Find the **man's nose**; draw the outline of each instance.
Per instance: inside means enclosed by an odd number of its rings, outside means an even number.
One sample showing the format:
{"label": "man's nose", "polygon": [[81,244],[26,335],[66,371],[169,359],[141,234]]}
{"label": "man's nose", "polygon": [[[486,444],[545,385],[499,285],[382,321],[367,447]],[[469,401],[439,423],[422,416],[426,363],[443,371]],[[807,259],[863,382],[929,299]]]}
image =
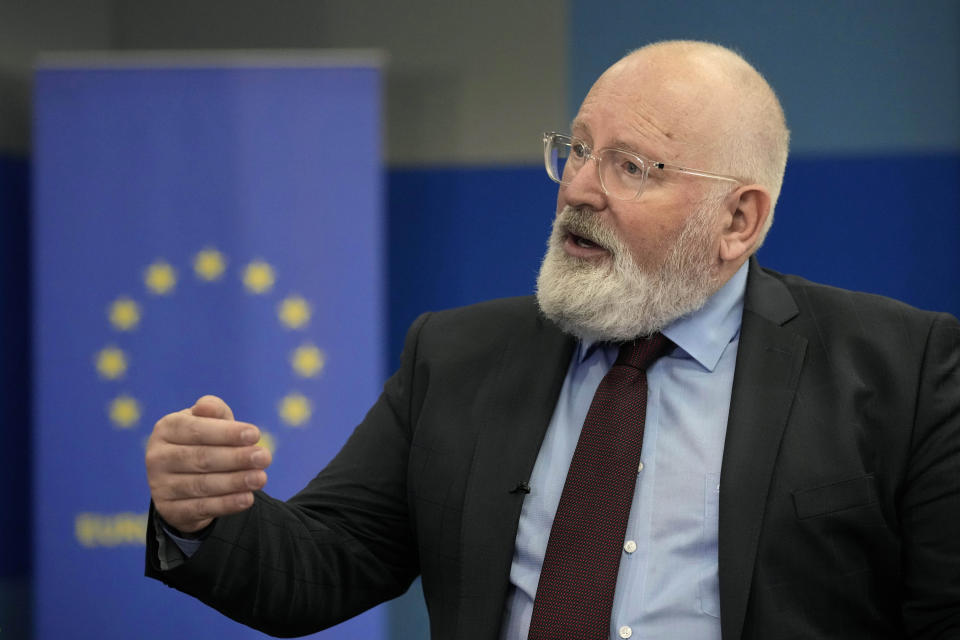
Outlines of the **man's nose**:
{"label": "man's nose", "polygon": [[575,208],[586,207],[596,210],[600,210],[606,207],[607,196],[604,192],[599,173],[599,159],[591,156],[577,172],[569,183],[560,185],[559,197],[565,204]]}

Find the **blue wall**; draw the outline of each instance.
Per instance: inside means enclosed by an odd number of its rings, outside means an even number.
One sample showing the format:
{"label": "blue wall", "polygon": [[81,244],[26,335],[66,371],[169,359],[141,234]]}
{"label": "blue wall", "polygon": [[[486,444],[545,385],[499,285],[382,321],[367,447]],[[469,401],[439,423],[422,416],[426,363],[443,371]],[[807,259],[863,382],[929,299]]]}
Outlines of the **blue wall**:
{"label": "blue wall", "polygon": [[933,154],[802,157],[790,159],[772,231],[758,255],[763,265],[841,287],[888,295],[925,309],[948,311],[960,317],[960,287],[956,286],[960,270],[960,154]]}
{"label": "blue wall", "polygon": [[[960,317],[960,287],[955,285],[960,272],[960,154],[942,154],[800,157],[790,159],[773,229],[758,256],[764,266],[834,285],[898,298],[921,308],[948,311]],[[388,281],[389,343],[388,362],[397,365],[407,327],[419,313],[509,295],[531,294],[554,210],[556,190],[541,168],[506,168],[393,170],[388,173]]]}
{"label": "blue wall", "polygon": [[393,170],[388,173],[388,264],[389,362],[396,367],[407,327],[421,312],[468,304],[490,298],[531,294],[555,210],[556,188],[540,167],[499,167],[495,168],[446,168]]}

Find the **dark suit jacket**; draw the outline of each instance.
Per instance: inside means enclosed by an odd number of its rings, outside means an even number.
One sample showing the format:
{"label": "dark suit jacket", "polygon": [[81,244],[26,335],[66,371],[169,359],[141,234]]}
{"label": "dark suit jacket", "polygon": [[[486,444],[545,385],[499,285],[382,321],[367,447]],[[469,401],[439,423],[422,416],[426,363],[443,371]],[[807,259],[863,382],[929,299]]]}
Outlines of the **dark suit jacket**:
{"label": "dark suit jacket", "polygon": [[[719,526],[719,585],[724,639],[960,637],[960,325],[949,315],[922,312],[888,299],[826,287],[760,269],[754,261],[750,269],[722,468]],[[515,488],[530,475],[575,343],[539,314],[533,299],[519,298],[421,316],[409,331],[400,370],[386,383],[383,394],[334,461],[287,504],[260,493],[249,511],[218,520],[200,550],[180,567],[159,571],[156,539],[148,535],[147,572],[244,623],[277,635],[303,634],[337,622],[404,591],[420,572],[434,638],[493,639],[500,627],[523,492]]]}

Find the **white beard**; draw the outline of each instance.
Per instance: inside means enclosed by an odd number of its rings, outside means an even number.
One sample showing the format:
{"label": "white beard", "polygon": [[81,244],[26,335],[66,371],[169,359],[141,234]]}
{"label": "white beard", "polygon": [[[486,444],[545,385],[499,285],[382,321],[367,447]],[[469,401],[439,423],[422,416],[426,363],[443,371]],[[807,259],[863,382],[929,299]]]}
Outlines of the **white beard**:
{"label": "white beard", "polygon": [[[592,211],[565,207],[556,217],[537,281],[537,299],[542,312],[565,331],[582,339],[605,341],[625,341],[659,332],[673,321],[702,307],[710,296],[719,288],[717,259],[711,222],[715,219],[718,202],[711,197],[690,215],[661,263],[652,267],[642,267],[634,260],[629,248]],[[606,249],[611,256],[600,260],[577,258],[566,253],[562,245],[569,232],[585,238]]]}

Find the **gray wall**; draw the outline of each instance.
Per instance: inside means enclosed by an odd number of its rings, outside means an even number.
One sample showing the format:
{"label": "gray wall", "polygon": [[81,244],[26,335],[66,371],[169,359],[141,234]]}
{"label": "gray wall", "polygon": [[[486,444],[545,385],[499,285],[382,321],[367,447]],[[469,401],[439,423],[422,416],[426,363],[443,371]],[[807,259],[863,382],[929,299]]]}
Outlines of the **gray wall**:
{"label": "gray wall", "polygon": [[23,152],[29,148],[29,77],[35,54],[45,50],[96,50],[374,48],[387,52],[385,116],[387,160],[393,165],[402,165],[538,163],[540,131],[562,125],[566,118],[566,3],[547,0],[487,0],[483,2],[424,0],[362,2],[302,0],[145,0],[0,0],[0,150]]}
{"label": "gray wall", "polygon": [[108,0],[84,0],[73,2],[62,0],[0,0],[0,152],[26,153],[29,147],[30,115],[30,79],[33,61],[38,51],[65,49],[107,49],[111,47],[112,3]]}

